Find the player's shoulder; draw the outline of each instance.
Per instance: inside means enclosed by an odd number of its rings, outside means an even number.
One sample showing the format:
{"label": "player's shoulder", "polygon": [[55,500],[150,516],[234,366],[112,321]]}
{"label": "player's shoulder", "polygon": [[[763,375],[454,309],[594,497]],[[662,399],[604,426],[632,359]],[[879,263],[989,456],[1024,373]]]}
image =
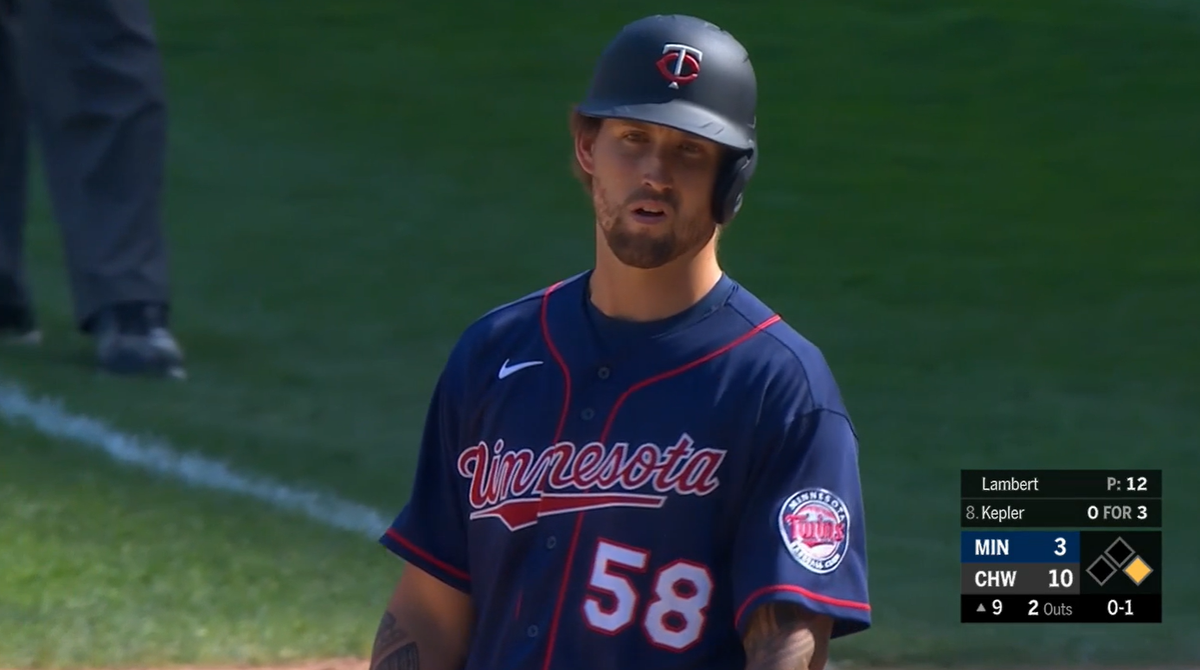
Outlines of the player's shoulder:
{"label": "player's shoulder", "polygon": [[728,305],[744,318],[748,327],[761,329],[760,335],[747,341],[753,345],[746,353],[766,365],[769,378],[768,389],[778,402],[790,405],[795,412],[804,412],[825,409],[845,414],[847,411],[833,370],[823,350],[783,315],[773,309],[744,286],[739,284]]}
{"label": "player's shoulder", "polygon": [[583,279],[586,273],[580,273],[538,289],[511,301],[493,307],[467,325],[461,333],[451,354],[449,363],[450,367],[467,368],[482,363],[484,358],[506,351],[511,351],[514,344],[527,342],[532,338],[540,337],[543,302],[548,293]]}

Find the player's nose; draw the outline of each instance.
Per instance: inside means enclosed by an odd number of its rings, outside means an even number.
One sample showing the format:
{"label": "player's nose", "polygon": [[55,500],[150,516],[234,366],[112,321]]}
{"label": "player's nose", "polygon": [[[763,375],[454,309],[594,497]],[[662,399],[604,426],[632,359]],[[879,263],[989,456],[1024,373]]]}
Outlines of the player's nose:
{"label": "player's nose", "polygon": [[641,178],[644,185],[660,192],[669,189],[672,184],[670,164],[663,151],[648,152],[641,163]]}

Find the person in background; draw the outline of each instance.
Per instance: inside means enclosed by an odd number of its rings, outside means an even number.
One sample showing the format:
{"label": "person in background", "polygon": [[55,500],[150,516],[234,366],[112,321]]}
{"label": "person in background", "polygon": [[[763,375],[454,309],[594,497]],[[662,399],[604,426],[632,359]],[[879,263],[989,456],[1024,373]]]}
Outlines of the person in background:
{"label": "person in background", "polygon": [[183,352],[169,329],[168,256],[161,224],[167,129],[164,69],[147,0],[0,0],[0,340],[34,344],[42,339],[24,274],[24,230],[26,222],[31,138],[39,142],[54,216],[61,229],[77,328],[94,338],[99,368],[115,374],[184,377]]}

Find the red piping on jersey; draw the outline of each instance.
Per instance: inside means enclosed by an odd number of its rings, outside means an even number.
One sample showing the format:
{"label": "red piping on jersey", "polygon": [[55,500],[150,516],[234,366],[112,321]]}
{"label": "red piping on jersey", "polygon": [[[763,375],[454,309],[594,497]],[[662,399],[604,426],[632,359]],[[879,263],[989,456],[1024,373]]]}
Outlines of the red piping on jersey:
{"label": "red piping on jersey", "polygon": [[602,443],[606,441],[613,422],[622,404],[635,392],[652,384],[674,376],[700,365],[721,355],[741,344],[768,327],[781,320],[780,315],[773,315],[762,322],[749,331],[723,346],[707,354],[688,363],[638,382],[625,391],[615,402],[609,414],[599,439]]}
{"label": "red piping on jersey", "polygon": [[865,603],[826,596],[794,585],[774,585],[758,589],[749,596],[737,610],[734,621],[735,627],[739,625],[749,605],[761,597],[771,593],[783,592],[794,593],[819,603],[844,608],[867,612],[871,611],[871,606]]}
{"label": "red piping on jersey", "polygon": [[[604,425],[599,440],[605,442],[617,414],[624,401],[635,392],[652,384],[674,376],[693,368],[727,352],[781,319],[780,315],[773,315],[749,331],[723,346],[686,364],[651,377],[635,384],[621,394],[615,402]],[[571,567],[580,537],[585,513],[581,512],[576,516],[576,522],[566,559],[563,578],[548,635],[547,648],[542,670],[550,670],[558,628],[562,615]],[[551,343],[546,317],[546,298],[543,298],[542,313],[543,333],[547,343],[563,371],[569,387],[569,371]],[[569,397],[564,403],[559,430],[555,438],[556,443],[560,437],[567,414]]]}
{"label": "red piping on jersey", "polygon": [[399,544],[400,544],[421,558],[427,561],[453,577],[467,582],[471,581],[468,573],[457,568],[435,557],[405,538],[393,528],[389,527],[386,531],[386,535]]}
{"label": "red piping on jersey", "polygon": [[[568,366],[553,342],[548,319],[548,306],[551,293],[561,286],[563,282],[558,282],[547,289],[542,299],[540,314],[540,320],[543,337],[546,345],[562,372],[564,383],[563,402],[559,419],[554,436],[553,443],[557,443],[561,439],[569,411],[571,398],[571,376]],[[578,516],[567,553],[563,578],[547,638],[547,649],[544,668],[549,669],[560,619],[565,601],[570,573],[570,567],[573,563],[582,526],[583,513]]]}
{"label": "red piping on jersey", "polygon": [[550,352],[563,374],[564,385],[563,402],[553,442],[557,443],[561,437],[569,411],[571,391],[571,378],[569,369],[557,348],[554,344],[551,336],[548,319],[548,306],[551,293],[562,285],[561,280],[547,289],[542,299],[540,313],[540,324],[544,340]]}
{"label": "red piping on jersey", "polygon": [[581,511],[577,516],[564,567],[564,574],[551,623],[547,641],[547,648],[543,670],[549,670],[554,650],[558,627],[562,617],[562,613],[568,588],[570,569],[573,563],[581,532],[584,515]]}

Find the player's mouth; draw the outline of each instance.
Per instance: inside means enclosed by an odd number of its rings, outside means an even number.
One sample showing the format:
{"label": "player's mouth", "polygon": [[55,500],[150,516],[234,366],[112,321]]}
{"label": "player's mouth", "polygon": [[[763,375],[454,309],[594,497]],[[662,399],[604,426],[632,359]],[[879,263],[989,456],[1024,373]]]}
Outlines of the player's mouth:
{"label": "player's mouth", "polygon": [[640,223],[648,225],[658,224],[667,219],[669,212],[669,206],[656,201],[641,201],[633,205],[630,210],[631,218]]}

